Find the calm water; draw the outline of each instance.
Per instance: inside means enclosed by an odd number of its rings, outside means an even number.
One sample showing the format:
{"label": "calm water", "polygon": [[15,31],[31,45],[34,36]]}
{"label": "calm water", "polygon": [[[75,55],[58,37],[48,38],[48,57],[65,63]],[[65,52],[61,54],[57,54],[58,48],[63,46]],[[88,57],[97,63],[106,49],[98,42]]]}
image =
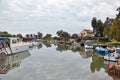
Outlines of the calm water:
{"label": "calm water", "polygon": [[[6,57],[6,61],[2,59],[1,64],[1,69],[0,67],[1,73],[5,73],[4,74],[0,74],[0,80],[120,80],[120,79],[113,79],[113,77],[108,75],[107,70],[107,66],[109,62],[105,62],[102,58],[97,55],[90,52],[88,52],[86,53],[78,48],[76,48],[68,46],[56,46],[48,44],[43,45],[38,46],[39,48],[34,47],[34,48],[29,50],[29,52],[25,52]],[[6,64],[6,68],[5,66]],[[11,64],[11,68],[10,66]],[[116,78],[115,76],[114,78]],[[5,68],[7,69],[4,69]]]}

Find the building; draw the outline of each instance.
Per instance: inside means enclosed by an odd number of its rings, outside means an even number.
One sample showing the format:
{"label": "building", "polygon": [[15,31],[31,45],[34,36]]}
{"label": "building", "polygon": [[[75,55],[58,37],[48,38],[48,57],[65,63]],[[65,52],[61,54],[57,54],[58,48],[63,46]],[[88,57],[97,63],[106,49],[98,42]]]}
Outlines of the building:
{"label": "building", "polygon": [[88,29],[84,29],[81,33],[78,34],[78,37],[84,37],[88,36],[89,37],[93,37],[94,36],[93,31],[92,31]]}

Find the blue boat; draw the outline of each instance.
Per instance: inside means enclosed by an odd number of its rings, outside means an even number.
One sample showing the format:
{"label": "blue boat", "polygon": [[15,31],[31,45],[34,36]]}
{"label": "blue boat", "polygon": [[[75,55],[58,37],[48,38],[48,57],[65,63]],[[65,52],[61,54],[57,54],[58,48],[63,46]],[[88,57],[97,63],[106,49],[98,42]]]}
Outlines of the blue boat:
{"label": "blue boat", "polygon": [[107,48],[97,47],[95,49],[96,53],[103,55],[103,56],[109,54],[109,50]]}

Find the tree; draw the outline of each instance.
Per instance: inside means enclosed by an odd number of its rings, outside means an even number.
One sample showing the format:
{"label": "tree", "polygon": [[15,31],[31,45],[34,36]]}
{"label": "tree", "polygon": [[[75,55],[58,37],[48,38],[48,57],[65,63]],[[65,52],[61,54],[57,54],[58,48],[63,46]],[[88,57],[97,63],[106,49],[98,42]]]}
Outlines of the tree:
{"label": "tree", "polygon": [[93,17],[91,24],[93,28],[93,32],[96,37],[97,35],[97,22],[96,17]]}
{"label": "tree", "polygon": [[71,37],[74,38],[78,38],[78,34],[74,33],[74,35],[73,33]]}
{"label": "tree", "polygon": [[13,36],[6,31],[2,32],[0,32],[0,36],[3,37],[11,37]]}
{"label": "tree", "polygon": [[97,36],[99,37],[103,37],[104,26],[102,21],[100,20],[98,20],[97,27]]}
{"label": "tree", "polygon": [[43,39],[51,41],[50,40],[52,35],[50,34],[46,34]]}
{"label": "tree", "polygon": [[41,39],[43,35],[42,33],[38,32],[37,35],[38,38]]}
{"label": "tree", "polygon": [[22,34],[18,33],[20,34],[17,34],[17,37],[22,38],[23,38]]}
{"label": "tree", "polygon": [[110,27],[113,25],[114,19],[107,17],[105,22],[104,23],[104,32],[103,33],[104,37],[109,38],[109,35]]}
{"label": "tree", "polygon": [[64,41],[66,45],[66,41],[70,38],[70,34],[69,33],[62,30],[59,31],[58,30],[56,34],[60,37],[60,39],[64,40]]}
{"label": "tree", "polygon": [[97,37],[103,37],[104,26],[102,21],[101,20],[97,20],[96,17],[93,17],[91,24],[93,28],[93,32],[96,38]]}
{"label": "tree", "polygon": [[118,9],[117,7],[118,14],[116,16],[117,19],[120,19],[120,6]]}
{"label": "tree", "polygon": [[110,38],[112,39],[116,39],[114,40],[120,41],[120,20],[116,18],[114,21],[114,23],[110,28]]}

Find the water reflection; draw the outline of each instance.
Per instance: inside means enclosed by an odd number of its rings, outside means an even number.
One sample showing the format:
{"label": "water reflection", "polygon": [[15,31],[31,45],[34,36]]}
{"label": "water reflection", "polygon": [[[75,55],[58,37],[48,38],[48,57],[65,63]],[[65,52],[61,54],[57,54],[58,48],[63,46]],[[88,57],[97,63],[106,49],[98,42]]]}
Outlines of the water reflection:
{"label": "water reflection", "polygon": [[79,53],[83,58],[91,58],[92,57],[94,53],[93,49],[83,49],[85,50],[80,50]]}
{"label": "water reflection", "polygon": [[42,48],[42,43],[38,43],[37,48],[38,49]]}
{"label": "water reflection", "polygon": [[99,72],[102,67],[103,69],[104,65],[104,61],[103,57],[99,57],[98,55],[94,54],[92,57],[92,61],[90,65],[91,72],[94,73],[96,71],[98,71]]}
{"label": "water reflection", "polygon": [[[82,47],[74,45],[68,45],[58,44],[54,46],[51,44],[47,42],[48,43],[43,43],[44,46],[41,45],[43,44],[41,43],[31,50],[30,49],[31,56],[27,60],[22,63],[21,69],[19,69],[19,74],[17,70],[14,71],[16,72],[12,72],[4,76],[2,74],[2,79],[6,78],[6,80],[8,79],[11,80],[21,80],[18,78],[22,77],[22,80],[28,80],[26,79],[33,80],[40,80],[38,79],[45,80],[93,80],[97,79],[102,80],[112,80],[110,79],[116,80],[120,80],[120,79],[116,74],[112,75],[111,75],[109,71],[108,66],[112,64],[116,64],[113,62],[105,61],[102,56],[98,55],[94,50],[90,49],[84,49],[84,47]],[[23,53],[6,56],[5,54],[1,54],[0,59],[0,72],[5,74],[11,70],[12,70],[15,68],[19,67],[23,59],[29,56],[30,56],[29,51],[27,54]],[[65,53],[63,54],[58,54],[60,53]],[[8,66],[12,66],[11,68]],[[6,69],[6,73],[4,73],[5,71]],[[72,54],[75,53],[77,54]],[[21,59],[20,57],[21,55]],[[67,54],[68,53],[70,54]],[[25,74],[27,75],[24,75]],[[85,75],[87,76],[84,76]],[[16,76],[18,77],[15,77]]]}
{"label": "water reflection", "polygon": [[52,47],[50,42],[43,42],[44,45],[48,48]]}
{"label": "water reflection", "polygon": [[30,56],[30,53],[27,51],[25,51],[23,52],[10,55],[3,54],[5,53],[0,54],[0,74],[6,74],[11,70],[16,68],[19,67],[23,59],[24,59]]}
{"label": "water reflection", "polygon": [[[100,72],[102,68],[103,70],[104,68],[105,74],[107,74],[113,78],[113,80],[120,80],[120,77],[118,77],[117,74],[114,74],[114,76],[109,74],[108,66],[112,64],[115,64],[115,62],[105,61],[103,57],[103,56],[100,55],[96,53],[95,52],[93,49],[84,49],[83,47],[77,46],[68,45],[58,44],[56,50],[61,52],[65,51],[70,50],[73,52],[78,52],[81,56],[81,57],[85,59],[90,58],[91,58],[92,62],[90,63],[90,67],[91,73],[94,73],[97,72],[95,71]],[[118,75],[120,76],[120,74]]]}
{"label": "water reflection", "polygon": [[70,45],[68,45],[58,44],[56,50],[62,52],[62,51],[66,51],[70,49]]}

